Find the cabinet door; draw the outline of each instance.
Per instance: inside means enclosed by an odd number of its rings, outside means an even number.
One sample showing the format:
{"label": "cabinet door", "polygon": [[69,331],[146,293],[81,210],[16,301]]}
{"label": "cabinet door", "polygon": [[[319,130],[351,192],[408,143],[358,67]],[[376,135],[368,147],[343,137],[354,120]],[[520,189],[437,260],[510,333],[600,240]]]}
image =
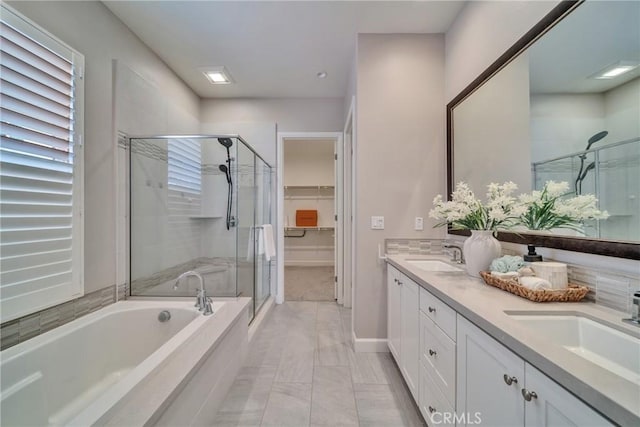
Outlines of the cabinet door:
{"label": "cabinet door", "polygon": [[401,365],[401,348],[400,344],[401,334],[401,287],[399,279],[400,274],[397,269],[388,264],[387,267],[387,328],[388,346],[398,365]]}
{"label": "cabinet door", "polygon": [[401,312],[402,325],[401,326],[401,369],[407,384],[415,399],[418,400],[420,345],[420,333],[419,286],[414,282],[403,275],[401,275]]}
{"label": "cabinet door", "polygon": [[[529,393],[530,400],[525,402],[525,426],[537,427],[550,426],[602,427],[612,425],[612,424],[580,400],[531,365],[526,364],[525,369],[526,380],[524,390]],[[530,394],[535,392],[535,398]]]}
{"label": "cabinet door", "polygon": [[[511,427],[522,426],[524,422],[524,400],[520,391],[524,382],[524,362],[517,356],[463,317],[458,314],[457,325],[457,350],[456,413],[465,415],[470,420],[480,419],[482,425]],[[457,425],[467,425],[464,420]]]}

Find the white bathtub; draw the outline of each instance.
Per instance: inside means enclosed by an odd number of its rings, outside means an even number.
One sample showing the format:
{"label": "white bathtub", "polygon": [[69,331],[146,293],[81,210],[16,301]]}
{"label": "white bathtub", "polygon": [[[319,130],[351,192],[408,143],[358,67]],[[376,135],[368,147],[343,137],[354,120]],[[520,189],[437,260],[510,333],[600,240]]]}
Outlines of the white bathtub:
{"label": "white bathtub", "polygon": [[[113,424],[142,425],[158,419],[214,350],[218,347],[234,324],[246,331],[248,297],[232,301],[214,303],[214,315],[204,316],[193,307],[193,301],[125,301],[117,303],[6,350],[0,353],[1,392],[0,425],[5,426],[22,425],[41,426],[76,425],[80,426]],[[171,320],[161,323],[157,316],[164,310],[171,312]],[[236,334],[242,343],[242,330]]]}

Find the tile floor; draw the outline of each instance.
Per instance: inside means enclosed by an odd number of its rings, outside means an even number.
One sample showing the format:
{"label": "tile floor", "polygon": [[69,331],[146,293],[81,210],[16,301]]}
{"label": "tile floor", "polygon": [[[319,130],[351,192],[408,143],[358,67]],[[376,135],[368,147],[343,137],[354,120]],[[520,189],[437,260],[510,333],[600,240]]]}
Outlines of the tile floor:
{"label": "tile floor", "polygon": [[416,426],[425,425],[401,377],[398,369],[389,353],[354,353],[349,338],[351,310],[341,308],[336,303],[296,301],[275,306],[251,344],[248,357],[219,411],[214,425],[219,426],[394,426]]}

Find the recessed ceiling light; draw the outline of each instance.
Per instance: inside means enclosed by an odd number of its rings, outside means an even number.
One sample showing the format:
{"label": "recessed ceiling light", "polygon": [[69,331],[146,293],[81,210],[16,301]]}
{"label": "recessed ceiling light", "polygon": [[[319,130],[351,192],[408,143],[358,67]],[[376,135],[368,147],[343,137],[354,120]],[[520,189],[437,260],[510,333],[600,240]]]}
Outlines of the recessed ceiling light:
{"label": "recessed ceiling light", "polygon": [[210,67],[202,68],[201,70],[207,78],[212,84],[229,84],[233,82],[232,78],[226,69],[222,66],[218,67]]}
{"label": "recessed ceiling light", "polygon": [[597,79],[612,79],[622,75],[635,69],[640,65],[638,62],[626,61],[620,61],[608,66],[602,70],[593,75],[592,78]]}
{"label": "recessed ceiling light", "polygon": [[317,77],[321,79],[325,79],[328,75],[327,72],[323,71],[321,71],[317,73]]}

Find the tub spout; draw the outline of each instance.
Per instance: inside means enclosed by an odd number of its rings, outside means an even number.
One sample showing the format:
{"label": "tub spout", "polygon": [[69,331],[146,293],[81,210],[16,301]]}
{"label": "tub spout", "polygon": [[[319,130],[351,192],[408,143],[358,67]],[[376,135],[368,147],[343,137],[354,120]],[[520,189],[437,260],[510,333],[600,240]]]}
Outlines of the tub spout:
{"label": "tub spout", "polygon": [[200,284],[200,288],[196,296],[196,302],[195,307],[205,315],[213,314],[212,303],[211,298],[207,296],[204,286],[204,281],[202,275],[195,271],[190,271],[183,272],[176,280],[174,286],[174,290],[177,290],[182,279],[189,276],[194,276],[198,278]]}

